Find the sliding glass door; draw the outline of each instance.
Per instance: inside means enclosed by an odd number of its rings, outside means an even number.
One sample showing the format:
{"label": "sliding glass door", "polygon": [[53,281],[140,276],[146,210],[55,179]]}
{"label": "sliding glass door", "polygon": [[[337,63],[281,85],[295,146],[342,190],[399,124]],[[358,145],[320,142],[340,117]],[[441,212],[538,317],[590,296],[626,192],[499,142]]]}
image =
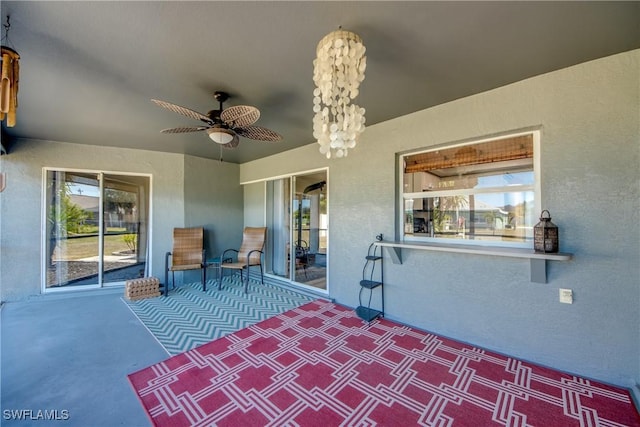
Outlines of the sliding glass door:
{"label": "sliding glass door", "polygon": [[267,273],[291,280],[298,283],[327,291],[326,269],[328,224],[328,211],[327,172],[323,171],[309,173],[268,181],[266,185],[267,201],[267,224],[270,230],[266,257]]}
{"label": "sliding glass door", "polygon": [[44,237],[44,290],[75,289],[79,287],[97,287],[118,284],[132,278],[145,277],[147,268],[148,227],[150,178],[146,176],[111,174],[99,172],[45,170]]}

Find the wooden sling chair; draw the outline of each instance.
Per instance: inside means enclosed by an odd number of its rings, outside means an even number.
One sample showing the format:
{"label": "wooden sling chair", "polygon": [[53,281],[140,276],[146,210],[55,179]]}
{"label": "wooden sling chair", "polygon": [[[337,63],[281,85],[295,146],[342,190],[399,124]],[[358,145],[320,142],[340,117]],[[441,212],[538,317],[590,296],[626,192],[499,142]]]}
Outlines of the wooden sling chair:
{"label": "wooden sling chair", "polygon": [[[240,270],[241,279],[245,284],[245,293],[248,293],[249,273],[250,266],[260,266],[261,283],[264,284],[263,275],[263,269],[262,262],[263,250],[266,238],[266,227],[245,227],[243,233],[243,237],[240,249],[228,249],[223,252],[221,259],[225,260],[230,257],[233,259],[233,255],[226,255],[235,251],[237,260],[235,262],[223,262],[221,265],[222,276],[223,278],[225,269]],[[243,276],[243,270],[247,270],[246,279]],[[219,290],[221,287],[222,277],[219,282]]]}
{"label": "wooden sling chair", "polygon": [[174,228],[173,233],[173,248],[172,252],[167,252],[165,256],[165,285],[164,290],[165,296],[168,296],[169,289],[168,272],[172,273],[173,288],[175,289],[175,271],[195,270],[200,269],[202,272],[202,279],[203,291],[206,291],[206,257],[203,240],[204,230],[201,226],[194,228]]}

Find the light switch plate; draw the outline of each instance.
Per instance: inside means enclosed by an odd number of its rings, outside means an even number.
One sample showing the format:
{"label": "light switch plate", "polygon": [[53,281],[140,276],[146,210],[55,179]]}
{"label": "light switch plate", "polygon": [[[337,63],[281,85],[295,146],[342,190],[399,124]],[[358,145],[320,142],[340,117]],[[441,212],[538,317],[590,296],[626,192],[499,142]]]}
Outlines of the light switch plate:
{"label": "light switch plate", "polygon": [[573,302],[573,294],[571,289],[564,289],[560,288],[559,291],[559,300],[561,303],[572,304]]}

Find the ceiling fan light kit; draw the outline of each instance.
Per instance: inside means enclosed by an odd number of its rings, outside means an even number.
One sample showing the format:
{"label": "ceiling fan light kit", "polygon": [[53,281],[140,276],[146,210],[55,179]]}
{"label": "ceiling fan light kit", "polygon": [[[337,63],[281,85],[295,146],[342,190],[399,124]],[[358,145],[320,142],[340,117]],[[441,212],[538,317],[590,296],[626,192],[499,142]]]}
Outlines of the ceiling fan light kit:
{"label": "ceiling fan light kit", "polygon": [[223,145],[230,143],[235,135],[233,132],[220,126],[216,126],[206,129],[210,139],[214,141],[215,143]]}
{"label": "ceiling fan light kit", "polygon": [[365,47],[362,40],[357,34],[340,29],[327,34],[319,43],[317,47],[313,79],[316,86],[313,93],[314,101],[313,135],[320,146],[320,152],[330,159],[333,152],[337,158],[347,156],[348,150],[355,147],[359,136],[365,129],[365,109],[350,102],[359,95],[359,85],[364,79],[364,74],[366,67]]}

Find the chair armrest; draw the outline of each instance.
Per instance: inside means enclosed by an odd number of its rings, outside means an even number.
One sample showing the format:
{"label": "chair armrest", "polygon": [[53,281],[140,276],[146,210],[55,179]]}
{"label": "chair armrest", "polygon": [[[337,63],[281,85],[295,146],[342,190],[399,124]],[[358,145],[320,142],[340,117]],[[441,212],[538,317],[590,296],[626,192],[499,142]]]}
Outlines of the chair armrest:
{"label": "chair armrest", "polygon": [[236,254],[240,251],[233,249],[226,249],[222,254],[220,258],[222,260],[226,259],[226,253],[229,252],[235,252]]}
{"label": "chair armrest", "polygon": [[167,270],[169,266],[169,259],[172,255],[172,252],[166,252],[165,257],[165,270]]}
{"label": "chair armrest", "polygon": [[253,251],[249,251],[247,255],[247,270],[250,264],[250,261],[251,257],[254,252],[258,252],[262,255],[265,253],[261,250],[251,250]]}
{"label": "chair armrest", "polygon": [[302,259],[306,257],[308,253],[308,247],[304,246],[300,246],[296,245],[295,252],[295,257],[298,259]]}

